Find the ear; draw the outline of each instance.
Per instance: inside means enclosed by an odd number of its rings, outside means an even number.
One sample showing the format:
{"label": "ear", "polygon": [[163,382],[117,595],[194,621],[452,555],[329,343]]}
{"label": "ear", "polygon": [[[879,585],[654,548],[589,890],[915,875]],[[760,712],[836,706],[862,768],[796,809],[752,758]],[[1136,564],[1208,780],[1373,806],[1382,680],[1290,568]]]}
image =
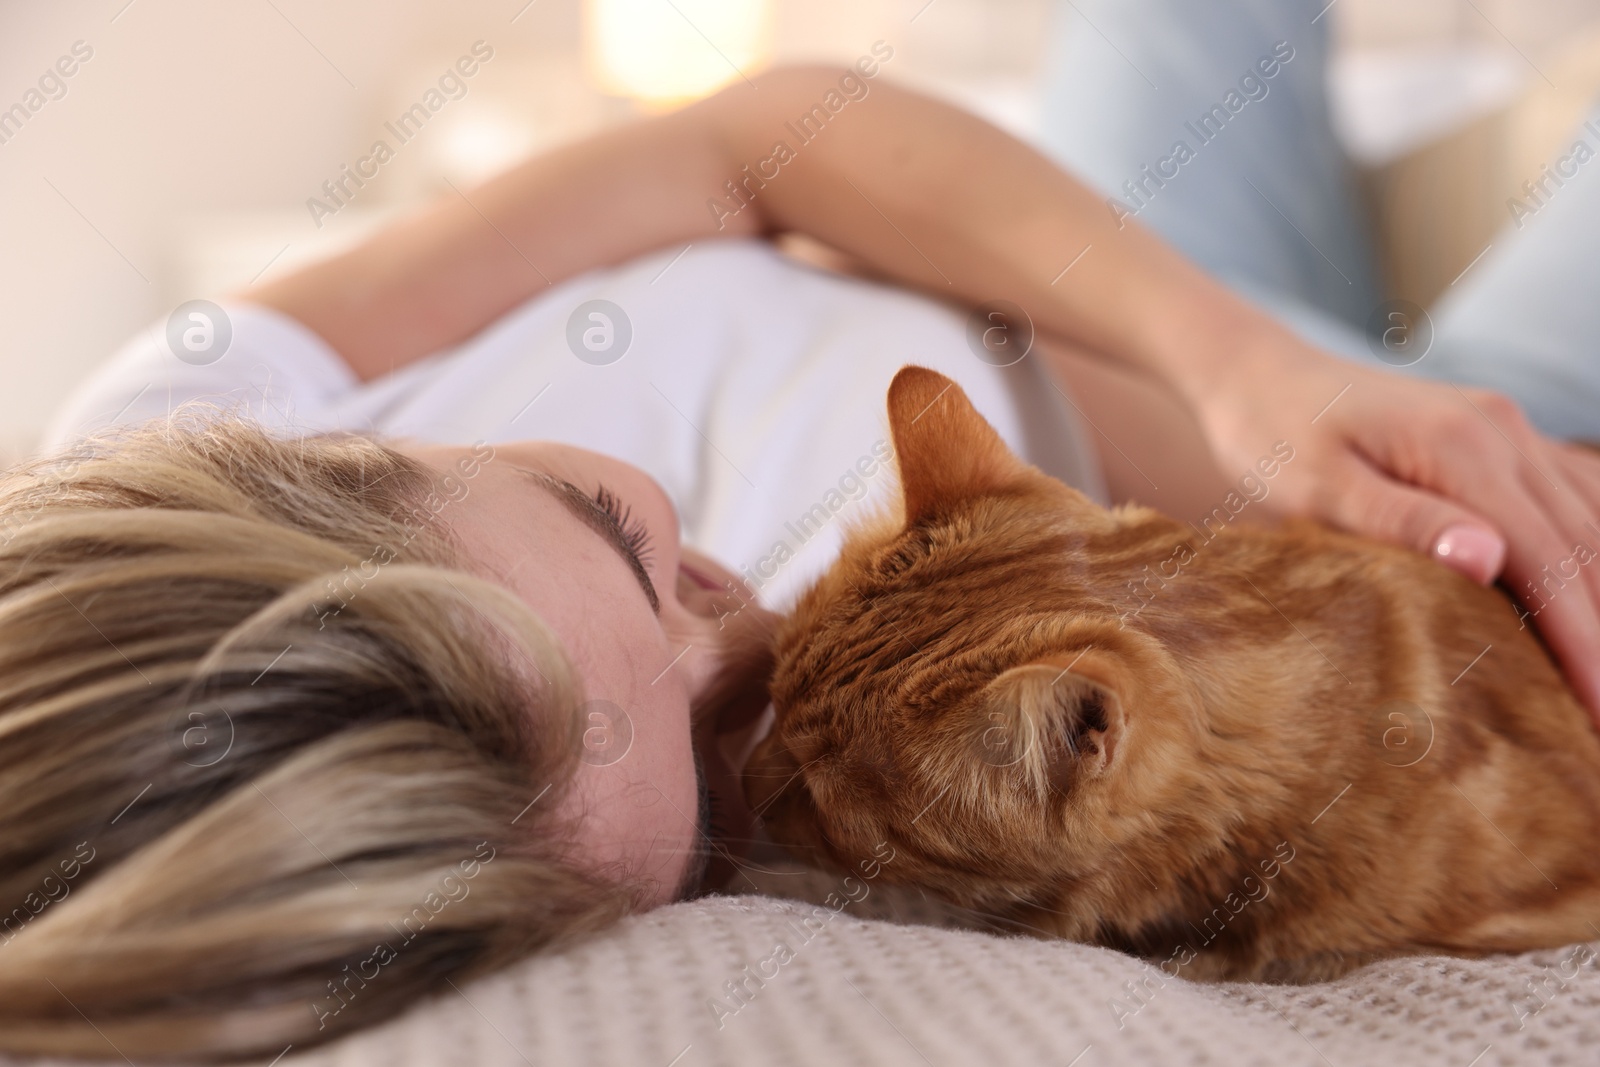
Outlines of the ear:
{"label": "ear", "polygon": [[1023,482],[1032,470],[1012,453],[991,426],[979,415],[957,383],[943,375],[923,367],[903,366],[889,387],[887,407],[896,452],[908,526],[966,498],[1002,491]]}
{"label": "ear", "polygon": [[1052,789],[1065,793],[1074,782],[1107,773],[1119,758],[1125,732],[1125,705],[1120,674],[1103,655],[1087,652],[1028,663],[1005,671],[985,687],[979,698],[987,720],[980,750],[986,762],[996,766],[1016,768],[1040,795]]}

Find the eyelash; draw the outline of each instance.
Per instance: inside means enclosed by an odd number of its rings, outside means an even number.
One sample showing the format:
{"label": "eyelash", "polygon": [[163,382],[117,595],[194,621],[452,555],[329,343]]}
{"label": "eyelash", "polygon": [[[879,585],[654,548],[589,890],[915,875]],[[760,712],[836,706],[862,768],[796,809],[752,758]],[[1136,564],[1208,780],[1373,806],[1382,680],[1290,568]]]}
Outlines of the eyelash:
{"label": "eyelash", "polygon": [[645,565],[649,562],[652,550],[652,543],[645,524],[631,516],[631,508],[623,504],[605,485],[600,485],[595,495],[595,502],[610,518],[620,532],[624,542],[632,553]]}

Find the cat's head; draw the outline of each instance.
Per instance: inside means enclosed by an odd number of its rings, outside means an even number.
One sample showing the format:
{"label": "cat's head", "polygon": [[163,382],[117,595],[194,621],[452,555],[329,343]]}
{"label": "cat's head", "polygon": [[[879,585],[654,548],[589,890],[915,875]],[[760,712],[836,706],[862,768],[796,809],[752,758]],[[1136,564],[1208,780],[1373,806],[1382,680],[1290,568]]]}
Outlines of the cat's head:
{"label": "cat's head", "polygon": [[778,628],[772,690],[777,722],[746,765],[745,793],[775,839],[809,862],[849,870],[892,846],[889,880],[927,886],[973,908],[1028,896],[1044,908],[1069,886],[1109,893],[1140,863],[1163,863],[1149,805],[1181,810],[1194,779],[1178,770],[1197,759],[1197,702],[1171,654],[1138,626],[1126,625],[1127,598],[1121,578],[1108,577],[1100,563],[1129,553],[1136,526],[1152,512],[1110,512],[1015,457],[952,380],[923,368],[905,367],[889,387],[888,410],[900,473],[903,513],[851,534],[840,558]]}

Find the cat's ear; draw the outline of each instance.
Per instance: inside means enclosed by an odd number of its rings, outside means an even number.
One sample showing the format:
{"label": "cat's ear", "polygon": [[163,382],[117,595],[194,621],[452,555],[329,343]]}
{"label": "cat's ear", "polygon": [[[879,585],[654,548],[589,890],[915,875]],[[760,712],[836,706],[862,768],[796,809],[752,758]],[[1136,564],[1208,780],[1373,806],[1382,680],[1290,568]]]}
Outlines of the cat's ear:
{"label": "cat's ear", "polygon": [[984,688],[980,698],[987,720],[981,749],[986,763],[1019,772],[1041,795],[1052,789],[1065,794],[1074,781],[1106,773],[1115,763],[1125,733],[1125,717],[1120,674],[1106,657],[1091,653],[1047,659],[1007,669]]}
{"label": "cat's ear", "polygon": [[899,469],[907,523],[915,522],[957,502],[980,495],[1002,491],[1027,479],[1033,470],[1016,457],[972,405],[957,383],[943,375],[923,367],[903,366],[889,387],[887,408]]}

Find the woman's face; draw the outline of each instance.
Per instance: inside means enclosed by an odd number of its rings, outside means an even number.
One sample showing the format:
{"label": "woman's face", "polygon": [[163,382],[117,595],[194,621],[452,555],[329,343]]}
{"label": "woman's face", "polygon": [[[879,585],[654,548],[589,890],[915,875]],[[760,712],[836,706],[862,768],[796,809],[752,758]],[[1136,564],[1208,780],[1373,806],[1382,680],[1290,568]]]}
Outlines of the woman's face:
{"label": "woman's face", "polygon": [[[580,678],[587,730],[583,757],[571,787],[556,803],[559,813],[581,822],[571,859],[610,878],[631,877],[651,887],[646,907],[677,899],[698,887],[712,843],[708,821],[727,828],[747,823],[740,792],[712,737],[714,724],[691,721],[724,661],[730,636],[738,627],[770,625],[771,617],[756,606],[731,572],[680,545],[678,515],[664,491],[640,469],[599,454],[546,441],[494,445],[493,456],[467,481],[467,495],[449,503],[441,514],[479,572],[514,592],[555,631]],[[401,450],[445,474],[473,455],[472,449],[408,443]],[[715,811],[706,811],[707,781]]]}

